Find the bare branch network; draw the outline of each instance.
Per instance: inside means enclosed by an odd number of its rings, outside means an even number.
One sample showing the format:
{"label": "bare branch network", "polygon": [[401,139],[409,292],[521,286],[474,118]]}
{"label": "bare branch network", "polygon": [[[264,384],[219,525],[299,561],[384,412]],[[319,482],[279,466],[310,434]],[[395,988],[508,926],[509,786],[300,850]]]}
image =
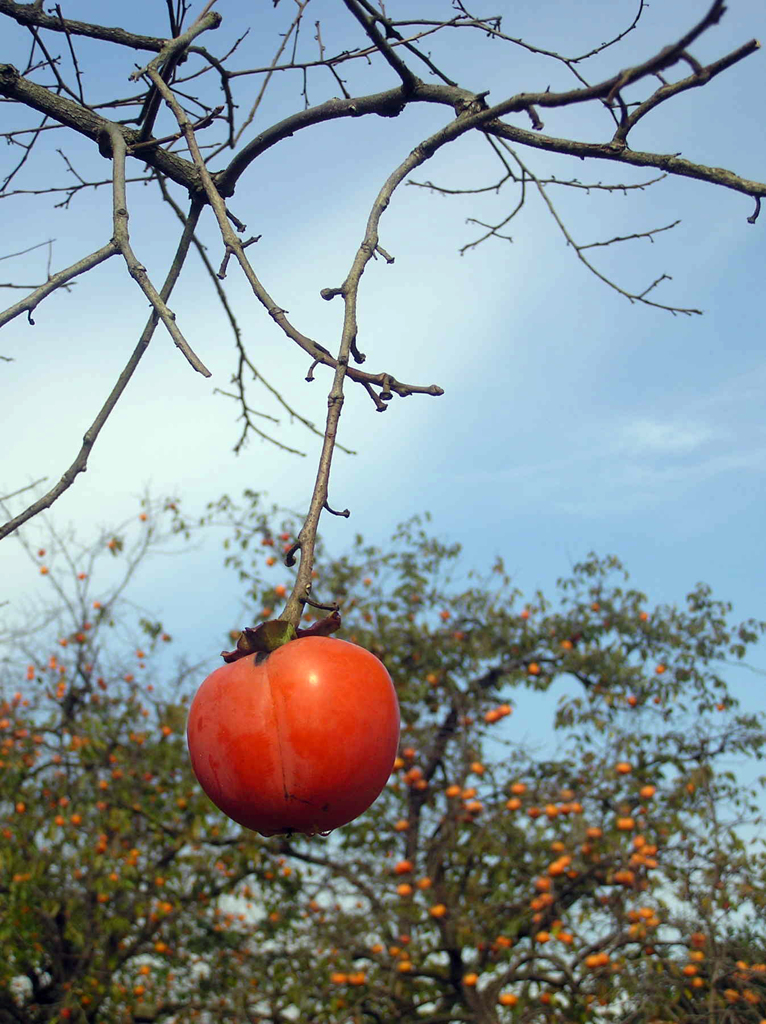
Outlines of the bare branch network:
{"label": "bare branch network", "polygon": [[[418,17],[411,4],[347,0],[331,9],[320,0],[299,0],[259,14],[243,3],[222,15],[209,2],[192,22],[187,0],[168,0],[168,35],[161,37],[68,18],[59,6],[48,12],[41,1],[0,0],[0,24],[10,37],[29,41],[25,65],[0,64],[0,101],[17,122],[1,133],[13,158],[0,183],[0,200],[22,202],[29,196],[49,195],[68,208],[83,194],[111,185],[112,217],[103,227],[103,244],[66,267],[49,269],[45,280],[34,286],[10,281],[2,285],[25,293],[0,315],[0,327],[23,314],[34,325],[33,314],[52,293],[68,289],[105,262],[119,256],[152,310],[131,356],[91,424],[71,465],[52,487],[0,528],[0,539],[52,504],[87,467],[89,454],[161,322],[191,367],[208,377],[204,354],[190,344],[182,310],[178,316],[167,303],[192,250],[200,256],[234,339],[234,370],[230,384],[217,391],[236,402],[242,427],[237,450],[254,434],[294,452],[270,431],[275,417],[254,408],[247,394],[257,381],[287,414],[324,438],[311,506],[296,545],[302,556],[288,618],[309,598],[314,539],[321,511],[328,510],[328,483],[346,382],[360,386],[380,412],[396,397],[443,394],[439,385],[403,382],[390,370],[365,371],[357,315],[362,278],[372,260],[394,263],[380,239],[381,218],[403,182],[452,196],[496,192],[505,208],[495,221],[473,220],[480,232],[461,249],[464,253],[491,239],[508,239],[507,226],[536,194],[579,262],[628,301],[687,316],[700,311],[659,301],[657,289],[666,273],[640,288],[626,287],[598,268],[596,250],[637,239],[652,240],[675,222],[601,239],[577,240],[553,197],[562,190],[632,191],[647,189],[668,177],[689,178],[741,193],[750,200],[748,221],[756,222],[766,185],[723,168],[693,162],[675,153],[632,149],[631,133],[657,110],[691,89],[707,88],[760,47],[754,38],[706,65],[696,59],[691,49],[725,14],[724,0],[714,0],[702,18],[678,39],[626,67],[617,54],[649,15],[643,0],[617,35],[581,54],[567,55],[538,47],[507,32],[500,16],[477,16],[460,0],[444,4],[444,18]],[[291,297],[270,292],[255,242],[230,202],[261,156],[298,133],[325,125],[341,119],[400,118],[424,104],[445,110],[441,126],[406,154],[381,157],[381,184],[344,281],[327,284],[320,295],[343,300],[342,335],[333,343],[323,343],[287,315]],[[319,366],[332,371],[327,420],[323,431],[298,412],[263,375],[247,344],[224,285],[234,262],[257,303],[290,343],[305,353],[309,382]],[[485,40],[487,61],[504,68],[515,51],[572,75],[571,89],[511,93],[494,100],[459,83],[456,36],[473,39],[478,33]],[[158,198],[171,206],[182,226],[176,252],[162,282],[154,282],[132,246],[128,229],[131,189],[156,184]],[[466,136],[479,134],[498,166],[498,179],[488,186],[449,188],[411,177],[435,154]],[[644,181],[622,183],[557,178],[533,166],[538,152],[647,172]],[[600,141],[545,134],[545,112],[589,105],[604,124]],[[260,67],[237,67],[249,31],[277,28],[272,59]],[[296,110],[272,124],[254,130],[266,93],[296,85]],[[47,188],[24,178],[46,151],[52,131],[67,179],[63,185],[50,170]],[[124,71],[124,94],[96,96],[99,74],[86,74],[97,46],[100,60]],[[76,135],[109,163],[109,172],[81,172],[66,148]],[[601,81],[589,81],[588,61],[615,49],[615,71]],[[220,237],[220,253],[210,255],[199,234],[202,221],[213,217]],[[229,41],[216,53],[213,48],[221,29]],[[344,43],[333,51],[327,41],[331,37]],[[369,83],[388,85],[370,93]]]}

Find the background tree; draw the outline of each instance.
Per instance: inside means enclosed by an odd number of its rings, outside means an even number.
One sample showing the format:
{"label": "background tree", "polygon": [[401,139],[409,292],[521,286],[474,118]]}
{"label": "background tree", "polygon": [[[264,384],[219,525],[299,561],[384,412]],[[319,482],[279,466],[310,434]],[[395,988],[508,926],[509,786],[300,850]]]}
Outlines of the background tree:
{"label": "background tree", "polygon": [[[0,529],[5,536],[61,495],[84,469],[93,445],[139,363],[160,320],[195,371],[207,373],[204,358],[186,336],[182,311],[177,318],[167,303],[192,247],[199,252],[222,301],[222,314],[234,334],[237,359],[232,391],[246,435],[265,431],[246,393],[251,375],[262,380],[221,283],[232,261],[238,263],[253,297],[289,341],[306,354],[309,378],[319,366],[333,371],[318,477],[309,511],[295,543],[302,562],[285,616],[296,620],[310,585],[313,547],[319,516],[328,507],[328,480],[346,378],[359,385],[380,412],[397,396],[442,393],[439,385],[403,383],[378,354],[374,373],[364,370],[358,311],[360,280],[373,259],[384,265],[393,259],[380,241],[379,220],[395,193],[434,154],[475,134],[484,139],[498,165],[498,180],[486,187],[514,193],[495,221],[482,224],[469,246],[504,233],[531,191],[538,195],[578,259],[629,300],[692,316],[697,310],[660,302],[656,289],[666,275],[636,286],[611,281],[591,258],[592,247],[626,240],[620,236],[582,244],[567,226],[552,198],[557,189],[642,190],[663,174],[700,180],[739,192],[756,202],[749,219],[755,221],[766,185],[668,153],[632,147],[661,108],[686,92],[705,86],[758,49],[755,39],[703,66],[691,49],[724,15],[723,1],[716,0],[683,35],[651,55],[619,57],[606,76],[599,72],[611,47],[619,47],[645,14],[643,0],[621,33],[579,55],[556,54],[509,35],[499,17],[479,17],[459,2],[417,15],[408,4],[394,10],[362,0],[346,0],[341,18],[334,7],[315,3],[314,35],[307,31],[308,3],[276,4],[267,24],[277,29],[273,61],[252,69],[237,64],[253,19],[249,7],[235,10],[231,26],[208,4],[195,19],[184,1],[156,7],[167,20],[165,34],[146,34],[69,18],[62,9],[49,13],[39,4],[0,0],[0,17],[19,49],[18,67],[5,63],[0,70],[0,93],[21,120],[5,136],[20,152],[3,185],[8,198],[22,201],[28,192],[60,192],[67,203],[111,183],[113,200],[100,246],[33,289],[0,317],[0,324],[25,313],[30,319],[44,299],[114,257],[121,258],[154,310],[118,380],[87,431],[80,451],[58,482]],[[256,236],[247,236],[243,218],[252,211],[235,206],[236,187],[270,149],[306,129],[343,119],[411,117],[425,107],[442,115],[408,155],[390,154],[359,245],[343,281],[328,282],[322,297],[343,302],[343,320],[339,338],[331,348],[319,342],[309,328],[293,322],[256,267]],[[446,42],[458,32],[461,38],[486,37],[488,62],[504,67],[517,49],[540,56],[542,75],[566,73],[567,87],[514,91],[504,82],[499,98],[461,83],[458,49]],[[162,281],[149,275],[128,234],[129,186],[155,186],[183,224],[175,254]],[[546,177],[535,170],[535,152],[620,166],[617,182]],[[49,136],[71,138],[78,162],[65,155],[77,184],[23,183],[23,175],[46,157]],[[287,76],[299,77],[299,106],[284,104],[281,117],[254,135],[251,127],[267,92]],[[592,105],[603,117],[598,141],[578,131],[578,111]],[[546,134],[543,117],[556,118],[563,109],[572,120],[563,137]],[[221,51],[213,53],[211,31],[227,34]],[[651,240],[670,223],[630,235]],[[107,95],[91,96],[96,79],[107,88]],[[648,176],[629,180],[623,176],[636,168]],[[444,192],[454,191],[423,180],[421,186]],[[280,395],[274,396],[291,415],[299,415]],[[335,45],[327,43],[328,17]],[[87,74],[91,58],[100,74]],[[115,77],[101,75],[108,62]],[[127,90],[115,84],[131,77]],[[214,219],[218,237],[207,232]]]}
{"label": "background tree", "polygon": [[[2,745],[2,938],[4,961],[0,983],[0,1019],[6,1021],[179,1019],[215,1007],[215,1018],[243,1019],[250,994],[249,979],[238,992],[244,954],[237,947],[254,898],[259,908],[279,921],[281,908],[295,892],[295,881],[278,868],[274,851],[228,823],[207,801],[190,772],[185,741],[186,702],[193,687],[190,668],[180,667],[174,681],[152,668],[159,649],[172,640],[160,624],[126,606],[126,586],[144,559],[168,538],[161,528],[171,506],[150,506],[88,546],[50,531],[47,547],[27,550],[37,569],[53,587],[54,603],[38,621],[4,637]],[[236,891],[241,900],[227,907],[226,896]],[[160,1013],[156,1007],[159,990],[165,991]],[[231,999],[217,1007],[227,989]]]}
{"label": "background tree", "polygon": [[242,1020],[489,1022],[656,1021],[756,1024],[766,1015],[763,916],[766,881],[753,792],[729,770],[733,758],[760,758],[766,736],[761,718],[741,712],[726,678],[764,631],[764,623],[732,623],[729,608],[699,584],[680,607],[657,606],[633,589],[617,559],[591,558],[561,580],[554,599],[520,597],[499,562],[485,575],[462,571],[458,548],[433,539],[422,522],[403,525],[386,550],[358,541],[345,557],[318,551],[316,588],[341,600],[346,638],[374,650],[394,677],[403,717],[401,749],[390,784],[369,812],[329,837],[260,837],[234,826],[211,806],[191,776],[183,736],[186,703],[201,680],[200,667],[165,668],[168,637],[161,622],[129,605],[130,585],[151,552],[214,527],[223,529],[229,566],[240,577],[245,621],[269,616],[290,585],[277,555],[294,540],[297,522],[266,509],[252,492],[239,501],[223,498],[197,520],[175,502],[152,504],[88,546],[51,532],[42,546],[21,532],[34,571],[53,587],[52,606],[17,633],[5,627],[0,752],[0,918],[3,942],[0,1017],[3,1022]]}

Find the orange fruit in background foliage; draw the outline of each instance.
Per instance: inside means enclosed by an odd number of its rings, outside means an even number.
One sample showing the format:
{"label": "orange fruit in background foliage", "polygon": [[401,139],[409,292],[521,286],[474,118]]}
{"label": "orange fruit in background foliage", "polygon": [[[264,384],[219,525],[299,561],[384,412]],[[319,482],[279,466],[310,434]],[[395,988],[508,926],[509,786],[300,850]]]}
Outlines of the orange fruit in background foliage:
{"label": "orange fruit in background foliage", "polygon": [[216,806],[236,822],[263,835],[328,832],[353,820],[372,804],[388,782],[397,753],[400,723],[398,703],[391,677],[376,656],[356,645],[331,637],[315,636],[291,640],[267,655],[248,655],[216,669],[200,686],[189,711],[187,738],[192,767],[202,788]]}

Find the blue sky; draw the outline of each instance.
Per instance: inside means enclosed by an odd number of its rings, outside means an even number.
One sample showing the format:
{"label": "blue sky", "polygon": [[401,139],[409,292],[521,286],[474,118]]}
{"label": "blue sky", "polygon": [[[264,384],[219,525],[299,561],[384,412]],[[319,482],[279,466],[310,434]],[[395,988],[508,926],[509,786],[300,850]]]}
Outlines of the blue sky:
{"label": "blue sky", "polygon": [[[689,318],[629,304],[582,268],[535,196],[509,230],[514,242],[490,241],[461,257],[457,250],[477,234],[466,218],[497,219],[516,201],[513,194],[449,198],[402,186],[382,222],[381,243],[397,260],[370,266],[360,291],[360,346],[368,355],[366,367],[446,389],[442,398],[412,397],[377,415],[366,395],[349,387],[340,440],[360,454],[336,456],[329,501],[353,511],[351,522],[327,520],[322,531],[341,550],[356,531],[381,542],[409,515],[430,509],[438,535],[464,544],[466,567],[488,565],[499,553],[523,590],[547,589],[589,551],[618,554],[651,601],[679,601],[700,578],[735,605],[735,616],[764,618],[765,365],[762,306],[766,213],[751,227],[751,200],[696,181],[665,181],[641,193],[551,192],[576,239],[594,241],[682,221],[673,231],[594,252],[600,270],[638,291],[665,272],[673,276],[656,291],[661,301],[704,309],[704,316]],[[55,519],[87,531],[130,514],[144,489],[178,492],[190,508],[249,486],[298,511],[306,506],[314,477],[319,440],[285,421],[279,438],[307,452],[302,460],[255,441],[237,458],[235,408],[212,389],[227,386],[234,364],[233,344],[210,285],[194,262],[171,303],[193,346],[215,375],[210,382],[192,372],[161,330],[95,450],[88,471],[55,507]],[[320,300],[319,289],[340,283],[349,267],[377,188],[417,141],[448,120],[448,110],[420,109],[400,118],[335,122],[303,132],[258,161],[240,185],[231,207],[262,239],[252,253],[257,272],[299,328],[332,348],[339,337],[341,306]],[[0,494],[64,470],[141,329],[147,305],[116,260],[38,308],[33,329],[20,317],[0,334],[2,380]],[[762,51],[647,118],[633,145],[683,156],[763,180],[766,156],[761,106],[766,70]],[[51,198],[0,201],[1,256],[52,237],[54,270],[104,243],[109,236],[109,194],[104,190],[75,198],[69,210],[56,210]],[[178,635],[184,621],[216,645],[236,602],[213,545],[182,565],[174,560],[141,593]],[[539,63],[520,51],[483,50],[484,39],[453,34],[432,47],[455,77],[496,100],[521,89],[566,88],[574,82],[559,65]],[[303,381],[308,365],[257,307],[233,268],[230,289],[254,362],[318,426],[323,420],[330,377],[320,371],[312,386]],[[504,18],[506,32],[569,53],[599,42],[632,20],[634,3],[551,1]],[[647,57],[687,29],[709,5],[680,0],[647,7],[639,29],[595,64],[591,80]],[[156,278],[177,235],[172,215],[159,209],[151,192],[139,186],[129,195],[133,247]],[[489,185],[498,175],[482,140],[470,138],[444,150],[413,177],[453,187]],[[722,22],[691,49],[700,60],[711,60],[764,33],[766,12],[760,0],[732,0]],[[651,175],[526,153],[536,173],[589,181],[636,183]],[[0,544],[0,600],[33,600],[42,592],[10,539]],[[546,133],[601,138],[606,126],[600,112],[546,113]],[[287,78],[270,92],[251,131],[261,130],[300,105],[300,81]],[[0,264],[0,280],[37,281],[45,274],[45,249]],[[235,36],[249,4],[218,2],[224,25],[205,42],[217,53]],[[54,139],[31,164],[29,181],[68,180]],[[163,5],[140,0],[124,10],[135,30],[161,33]],[[243,44],[242,65],[269,61],[274,35],[265,30]],[[334,4],[316,0],[327,48],[343,36]],[[78,167],[106,176],[110,165],[69,140],[65,150]],[[99,82],[126,81],[133,57],[126,53],[124,66],[98,66]],[[361,92],[396,85],[387,69],[375,65]],[[82,0],[67,9],[73,18],[97,17],[104,5]],[[20,30],[8,45],[8,58],[23,65],[27,45]],[[735,677],[760,707],[761,679],[742,673]],[[288,11],[264,4],[266,29],[279,29]],[[252,390],[252,405],[277,415],[264,393]],[[205,233],[215,263],[220,250],[209,224]],[[312,103],[333,95],[330,86],[317,84]],[[751,660],[766,669],[763,649]],[[447,5],[425,3],[434,14]]]}

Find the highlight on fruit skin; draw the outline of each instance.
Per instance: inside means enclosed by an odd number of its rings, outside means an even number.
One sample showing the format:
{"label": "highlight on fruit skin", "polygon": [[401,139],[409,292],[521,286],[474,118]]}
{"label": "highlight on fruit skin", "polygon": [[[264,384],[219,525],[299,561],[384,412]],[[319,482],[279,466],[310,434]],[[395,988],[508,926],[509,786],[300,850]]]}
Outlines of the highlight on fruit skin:
{"label": "highlight on fruit skin", "polygon": [[376,800],[388,781],[398,751],[400,723],[398,703],[392,680],[380,660],[362,647],[329,636],[313,635],[290,640],[268,653],[260,652],[242,655],[215,670],[202,683],[190,706],[187,735],[191,764],[200,785],[214,804],[234,821],[265,836],[298,833],[309,835],[326,833],[357,818]]}

